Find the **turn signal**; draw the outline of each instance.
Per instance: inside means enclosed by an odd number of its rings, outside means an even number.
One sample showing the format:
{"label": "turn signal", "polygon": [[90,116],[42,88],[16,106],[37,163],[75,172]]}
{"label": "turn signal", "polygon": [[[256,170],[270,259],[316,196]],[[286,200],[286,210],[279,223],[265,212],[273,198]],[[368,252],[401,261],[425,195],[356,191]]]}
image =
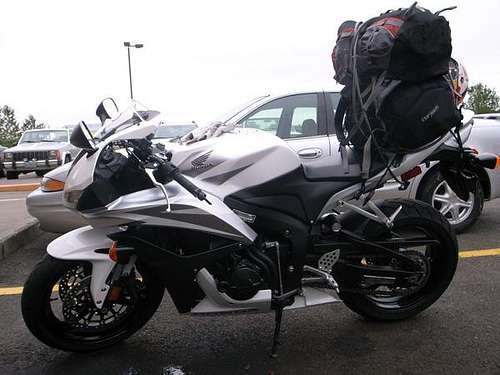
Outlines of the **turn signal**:
{"label": "turn signal", "polygon": [[53,192],[60,191],[64,190],[64,182],[63,182],[53,179],[46,177],[44,177],[41,182],[40,184],[41,188],[42,191],[47,192]]}
{"label": "turn signal", "polygon": [[119,261],[118,260],[117,246],[117,242],[115,241],[113,241],[112,245],[109,250],[108,254],[110,259],[115,262]]}
{"label": "turn signal", "polygon": [[499,169],[500,167],[500,157],[498,156],[497,155],[496,160],[495,169]]}

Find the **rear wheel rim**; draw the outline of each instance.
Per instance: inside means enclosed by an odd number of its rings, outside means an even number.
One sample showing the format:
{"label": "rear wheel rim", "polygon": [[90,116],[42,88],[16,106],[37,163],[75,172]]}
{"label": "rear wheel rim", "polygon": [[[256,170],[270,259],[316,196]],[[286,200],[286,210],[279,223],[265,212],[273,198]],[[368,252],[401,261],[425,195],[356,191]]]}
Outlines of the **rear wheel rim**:
{"label": "rear wheel rim", "polygon": [[439,245],[429,245],[421,246],[418,250],[414,247],[399,249],[403,253],[409,250],[419,252],[426,257],[430,265],[426,279],[424,284],[413,293],[405,296],[383,297],[367,296],[368,299],[378,307],[387,310],[406,309],[419,304],[422,299],[426,298],[426,295],[435,288],[436,284],[439,283],[441,268],[446,261],[439,250],[443,245],[441,240],[433,233],[431,229],[419,227],[402,227],[395,229],[398,233],[392,232],[392,238],[404,238],[404,231],[409,230],[410,232],[417,231],[420,237],[424,236],[430,239],[434,239],[439,241]]}
{"label": "rear wheel rim", "polygon": [[474,194],[470,192],[467,200],[461,199],[453,190],[446,181],[442,181],[435,189],[432,196],[432,204],[434,208],[441,212],[452,225],[457,225],[466,221],[471,215],[474,209]]}

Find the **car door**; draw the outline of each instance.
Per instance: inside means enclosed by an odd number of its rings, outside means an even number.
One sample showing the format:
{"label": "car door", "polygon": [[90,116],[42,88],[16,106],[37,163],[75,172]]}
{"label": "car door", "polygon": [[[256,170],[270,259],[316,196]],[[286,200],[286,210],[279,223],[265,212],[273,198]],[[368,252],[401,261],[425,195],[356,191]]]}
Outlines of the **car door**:
{"label": "car door", "polygon": [[325,172],[324,160],[330,156],[330,145],[327,133],[326,112],[323,93],[305,93],[291,95],[275,99],[259,107],[239,122],[243,127],[260,129],[286,140],[290,147],[296,151],[303,164],[313,177]]}

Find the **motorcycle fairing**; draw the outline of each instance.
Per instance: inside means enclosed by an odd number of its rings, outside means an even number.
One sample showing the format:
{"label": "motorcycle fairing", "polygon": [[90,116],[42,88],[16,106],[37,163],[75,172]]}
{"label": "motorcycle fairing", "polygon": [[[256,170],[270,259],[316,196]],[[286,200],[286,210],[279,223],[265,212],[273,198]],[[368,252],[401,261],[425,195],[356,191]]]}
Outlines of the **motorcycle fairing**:
{"label": "motorcycle fairing", "polygon": [[102,228],[119,225],[126,225],[130,223],[140,223],[144,225],[190,229],[223,237],[246,244],[250,244],[254,242],[257,236],[254,230],[250,227],[218,198],[210,194],[206,194],[210,204],[205,201],[201,201],[194,197],[174,181],[165,186],[169,196],[171,212],[165,212],[166,201],[160,190],[155,188],[140,191],[123,196],[111,203],[101,210],[85,213],[84,216],[91,221],[93,226]]}

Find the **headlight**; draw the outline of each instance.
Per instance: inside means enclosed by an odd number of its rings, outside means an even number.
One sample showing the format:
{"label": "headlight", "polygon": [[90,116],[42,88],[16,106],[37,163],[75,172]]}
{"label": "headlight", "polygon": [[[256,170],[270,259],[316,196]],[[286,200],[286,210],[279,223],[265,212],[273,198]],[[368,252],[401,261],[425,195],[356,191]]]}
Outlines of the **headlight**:
{"label": "headlight", "polygon": [[13,159],[13,153],[11,152],[5,152],[3,155],[5,161],[12,161]]}
{"label": "headlight", "polygon": [[60,160],[60,154],[59,150],[50,150],[48,153],[48,155],[49,159],[53,160],[54,159]]}
{"label": "headlight", "polygon": [[64,188],[64,182],[63,182],[53,179],[47,177],[43,177],[43,178],[40,185],[41,185],[41,190],[45,192],[51,192],[62,191]]}

